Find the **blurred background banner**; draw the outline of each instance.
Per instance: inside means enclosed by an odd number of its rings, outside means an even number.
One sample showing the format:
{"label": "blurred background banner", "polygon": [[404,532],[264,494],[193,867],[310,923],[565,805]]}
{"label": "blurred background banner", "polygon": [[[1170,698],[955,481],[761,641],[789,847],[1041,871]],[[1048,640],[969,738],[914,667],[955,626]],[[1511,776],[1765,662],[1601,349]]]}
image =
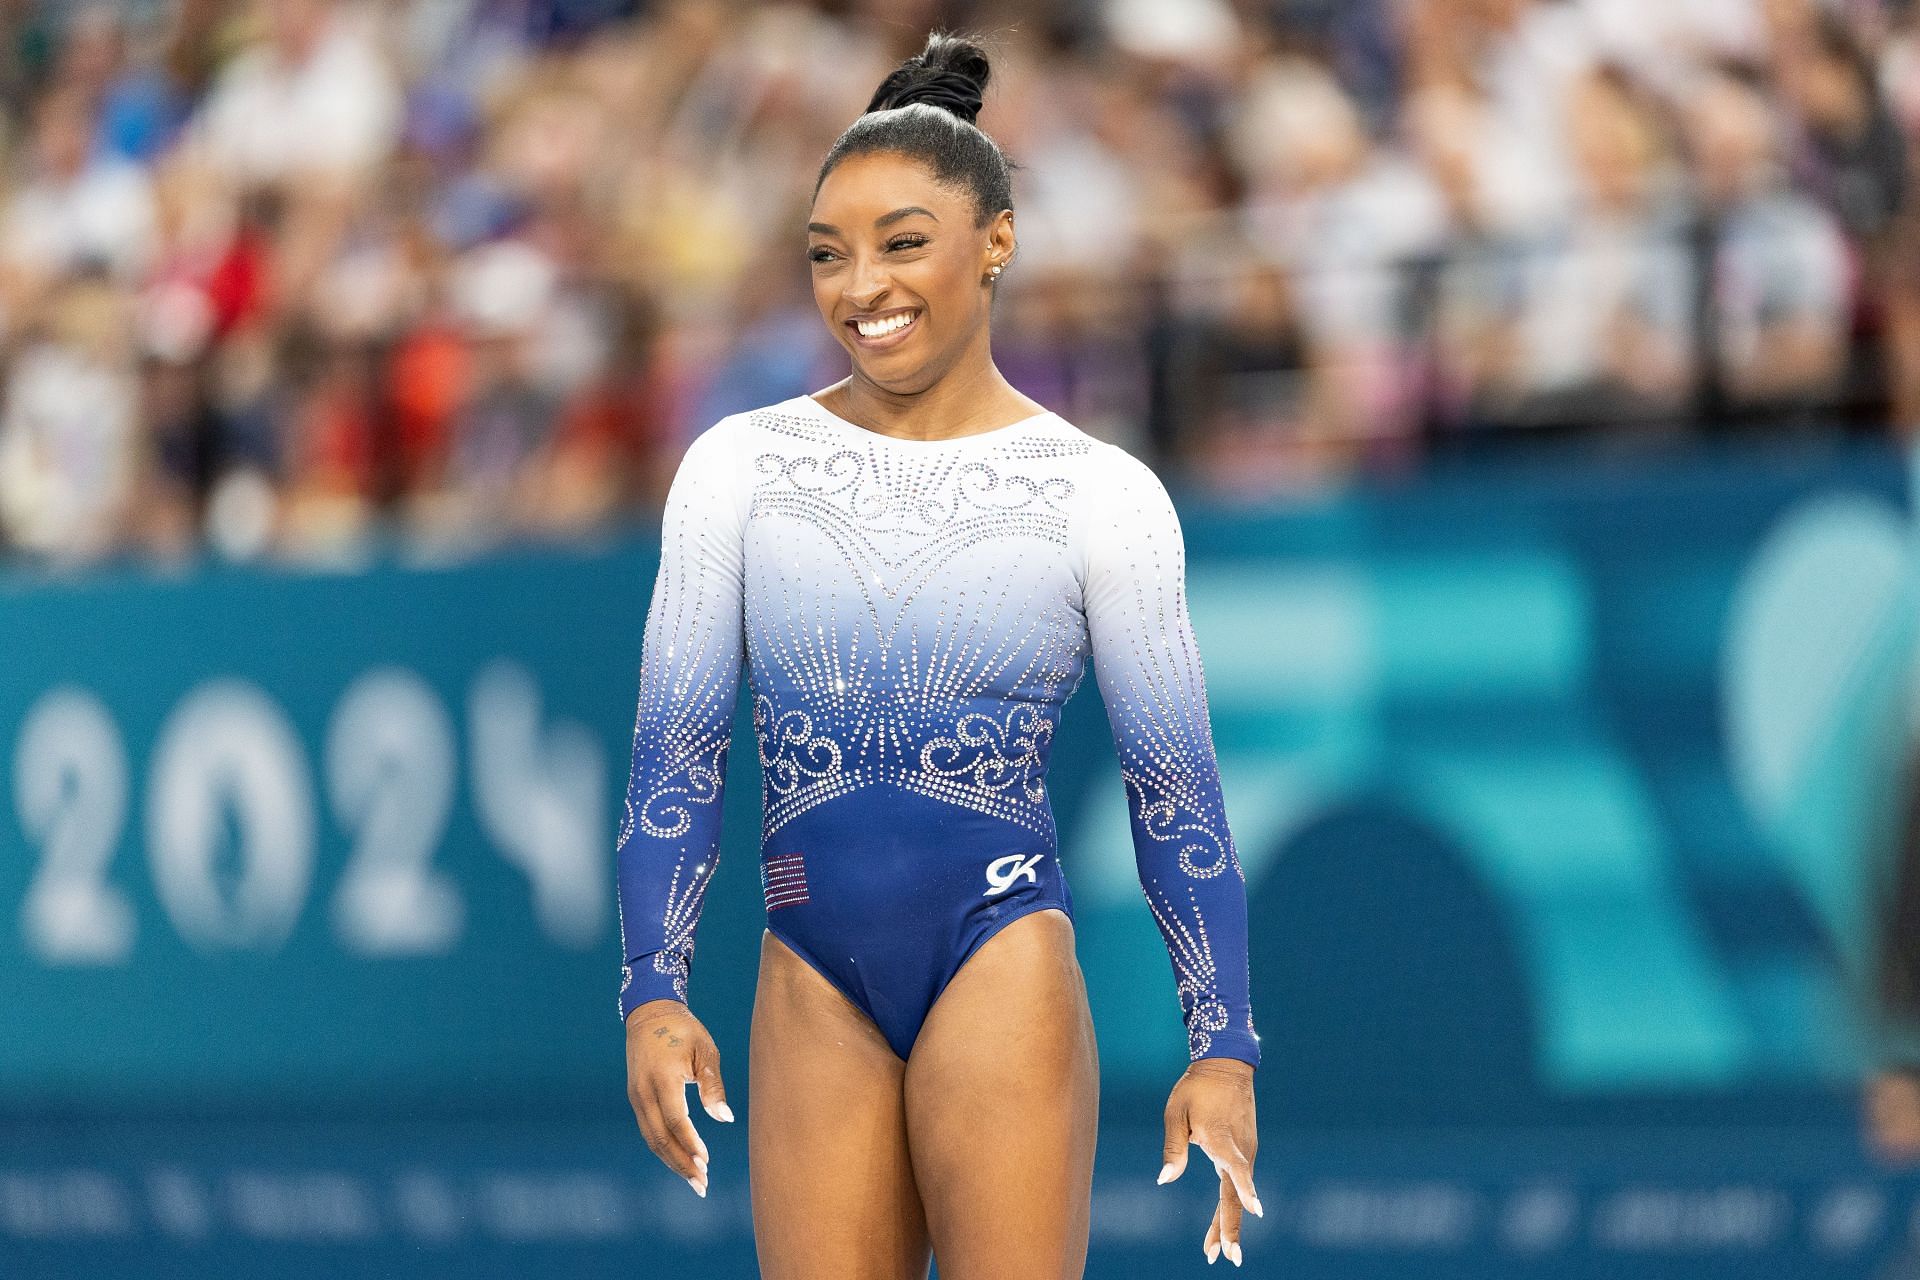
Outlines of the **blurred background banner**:
{"label": "blurred background banner", "polygon": [[[50,1102],[363,1103],[376,1096],[528,1095],[553,1084],[605,1083],[618,1063],[610,827],[630,735],[641,620],[653,570],[647,546],[511,554],[459,567],[373,566],[350,573],[211,568],[165,579],[128,573],[71,585],[9,581],[0,615],[0,721],[8,731],[10,802],[0,832],[6,927],[0,1022],[34,1031],[0,1042],[0,1094]],[[102,1026],[114,1026],[112,1052],[102,1053]]]}
{"label": "blurred background banner", "polygon": [[[1283,1113],[1310,1120],[1547,1119],[1557,1101],[1636,1090],[1801,1089],[1858,1075],[1865,857],[1885,844],[1888,816],[1874,807],[1899,770],[1911,568],[1902,455],[1866,445],[1835,455],[1758,449],[1573,485],[1551,470],[1486,467],[1400,493],[1259,515],[1186,506],[1193,614],[1207,660],[1216,741],[1251,896],[1254,966]],[[654,546],[626,539],[603,547],[513,551],[450,566],[385,562],[343,573],[212,567],[165,580],[131,574],[62,585],[11,579],[0,618],[0,721],[11,756],[0,1021],[36,1030],[0,1045],[0,1092],[49,1102],[374,1101],[399,1095],[544,1099],[552,1087],[617,1092],[610,852]],[[1110,1088],[1163,1089],[1185,1058],[1164,947],[1142,902],[1105,718],[1089,679],[1062,729],[1052,786]],[[695,1009],[737,1040],[758,954],[753,885],[723,870],[696,964]],[[753,867],[757,758],[743,708],[729,786],[725,866]]]}

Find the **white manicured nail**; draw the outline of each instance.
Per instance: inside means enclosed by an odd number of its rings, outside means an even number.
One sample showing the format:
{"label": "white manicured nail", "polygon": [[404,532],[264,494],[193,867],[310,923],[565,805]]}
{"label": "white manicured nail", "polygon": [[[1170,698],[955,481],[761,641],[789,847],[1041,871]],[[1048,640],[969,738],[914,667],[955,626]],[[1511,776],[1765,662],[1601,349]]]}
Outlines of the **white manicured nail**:
{"label": "white manicured nail", "polygon": [[710,1116],[723,1122],[733,1122],[735,1117],[727,1103],[723,1101],[705,1108]]}
{"label": "white manicured nail", "polygon": [[1209,1266],[1216,1261],[1220,1251],[1220,1247],[1218,1243],[1208,1245],[1205,1252]]}
{"label": "white manicured nail", "polygon": [[702,1198],[706,1198],[707,1192],[705,1181],[698,1181],[692,1178],[687,1179],[689,1184]]}
{"label": "white manicured nail", "polygon": [[1157,1184],[1165,1184],[1177,1176],[1175,1165],[1171,1162],[1166,1162],[1157,1178]]}
{"label": "white manicured nail", "polygon": [[1225,1247],[1226,1254],[1236,1267],[1242,1266],[1242,1256],[1240,1247],[1237,1242],[1229,1242]]}

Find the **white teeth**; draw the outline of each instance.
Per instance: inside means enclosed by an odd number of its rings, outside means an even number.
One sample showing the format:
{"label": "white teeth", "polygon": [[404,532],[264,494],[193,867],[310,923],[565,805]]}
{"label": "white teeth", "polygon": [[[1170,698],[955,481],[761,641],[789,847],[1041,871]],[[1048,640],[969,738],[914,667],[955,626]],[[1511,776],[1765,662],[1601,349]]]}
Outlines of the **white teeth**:
{"label": "white teeth", "polygon": [[882,321],[871,323],[863,321],[855,321],[858,331],[864,336],[871,338],[883,336],[900,328],[911,321],[917,313],[908,312]]}

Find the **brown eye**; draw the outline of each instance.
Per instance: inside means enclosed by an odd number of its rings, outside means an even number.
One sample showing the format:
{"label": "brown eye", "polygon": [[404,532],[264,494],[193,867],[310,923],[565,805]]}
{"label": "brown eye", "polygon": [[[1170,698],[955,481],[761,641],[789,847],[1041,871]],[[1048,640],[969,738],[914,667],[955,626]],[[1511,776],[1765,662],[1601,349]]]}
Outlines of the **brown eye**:
{"label": "brown eye", "polygon": [[889,242],[888,249],[909,248],[927,243],[927,237],[919,235],[906,235],[895,238]]}

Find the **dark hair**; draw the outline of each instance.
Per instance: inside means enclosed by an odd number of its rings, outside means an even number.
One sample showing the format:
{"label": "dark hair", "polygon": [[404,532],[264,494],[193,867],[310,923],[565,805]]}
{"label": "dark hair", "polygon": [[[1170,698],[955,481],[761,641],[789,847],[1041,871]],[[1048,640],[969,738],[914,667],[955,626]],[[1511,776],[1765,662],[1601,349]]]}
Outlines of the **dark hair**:
{"label": "dark hair", "polygon": [[848,157],[879,152],[895,153],[926,164],[940,182],[965,188],[975,200],[975,226],[983,225],[1001,210],[1013,208],[1012,171],[1018,167],[975,122],[991,72],[986,53],[978,42],[935,29],[921,52],[904,62],[882,82],[864,113],[837,138],[822,164],[814,189],[815,197],[831,170]]}

